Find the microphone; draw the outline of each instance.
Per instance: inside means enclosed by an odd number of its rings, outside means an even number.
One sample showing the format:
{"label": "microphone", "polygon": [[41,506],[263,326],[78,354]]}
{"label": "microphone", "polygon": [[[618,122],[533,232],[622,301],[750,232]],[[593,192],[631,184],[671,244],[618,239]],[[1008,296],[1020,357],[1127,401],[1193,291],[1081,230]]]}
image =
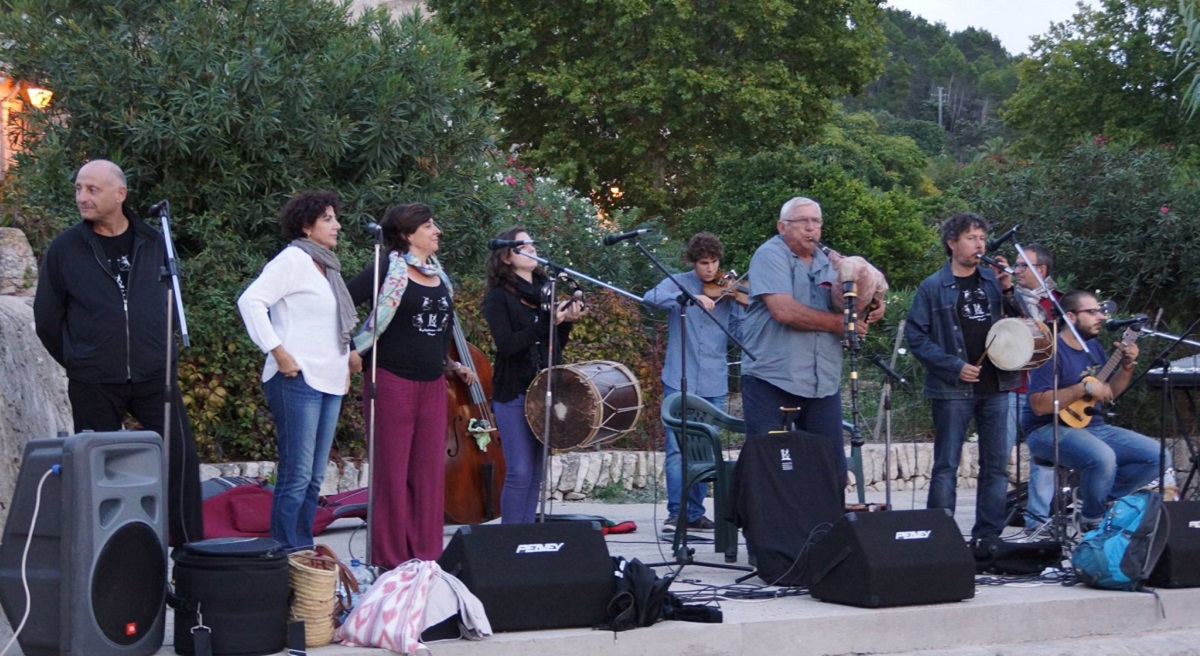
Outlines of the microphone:
{"label": "microphone", "polygon": [[504,248],[514,248],[525,245],[530,245],[540,243],[536,240],[518,240],[492,239],[488,243],[488,248],[491,250],[496,250]]}
{"label": "microphone", "polygon": [[382,235],[382,227],[378,224],[374,222],[368,222],[364,228],[367,233],[373,237],[378,238]]}
{"label": "microphone", "polygon": [[1017,224],[997,238],[987,242],[986,249],[989,251],[994,251],[1006,242],[1013,238],[1021,225]]}
{"label": "microphone", "polygon": [[989,265],[999,269],[1012,276],[1015,272],[1011,267],[1001,265],[999,262],[990,256],[980,253],[982,254],[977,254],[980,260]]}
{"label": "microphone", "polygon": [[156,203],[151,206],[148,211],[148,215],[160,214],[162,210],[169,209],[169,202],[166,198]]}
{"label": "microphone", "polygon": [[1149,321],[1148,315],[1140,314],[1133,317],[1122,319],[1110,319],[1105,322],[1105,329],[1114,330],[1137,324],[1142,324]]}
{"label": "microphone", "polygon": [[619,242],[639,237],[652,231],[650,228],[644,228],[622,233],[612,234],[605,236],[602,241],[605,246],[610,246]]}
{"label": "microphone", "polygon": [[908,381],[891,367],[883,357],[879,355],[875,355],[871,360],[871,362],[881,369],[889,376],[896,381],[899,386],[904,388],[908,388]]}

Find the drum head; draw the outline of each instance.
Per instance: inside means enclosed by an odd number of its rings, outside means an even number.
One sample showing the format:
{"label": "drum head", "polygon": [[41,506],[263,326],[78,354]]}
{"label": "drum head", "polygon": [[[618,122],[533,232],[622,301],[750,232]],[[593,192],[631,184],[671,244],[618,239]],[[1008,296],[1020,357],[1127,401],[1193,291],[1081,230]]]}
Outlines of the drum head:
{"label": "drum head", "polygon": [[530,386],[526,396],[526,418],[535,437],[539,440],[544,440],[545,424],[545,399],[547,383],[551,384],[552,400],[550,419],[551,449],[570,449],[586,443],[592,438],[599,423],[594,400],[598,395],[585,375],[573,365],[563,365],[541,371]]}
{"label": "drum head", "polygon": [[1053,347],[1052,340],[1044,324],[1036,320],[1027,318],[1006,318],[998,321],[989,330],[986,341],[988,357],[997,368],[1006,371],[1018,371],[1031,369],[1041,365],[1052,355]]}

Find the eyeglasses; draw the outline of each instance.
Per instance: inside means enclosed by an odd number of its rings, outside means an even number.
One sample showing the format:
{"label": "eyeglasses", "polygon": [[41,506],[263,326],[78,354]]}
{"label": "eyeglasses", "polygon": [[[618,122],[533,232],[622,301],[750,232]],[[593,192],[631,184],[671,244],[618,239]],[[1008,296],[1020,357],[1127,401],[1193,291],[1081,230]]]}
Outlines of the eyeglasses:
{"label": "eyeglasses", "polygon": [[1088,308],[1086,309],[1080,309],[1075,311],[1076,314],[1084,314],[1099,315],[1104,314],[1104,310],[1100,308]]}
{"label": "eyeglasses", "polygon": [[[1022,261],[1018,263],[1013,266],[1014,271],[1017,270],[1027,269],[1031,266]],[[1039,266],[1041,265],[1036,263],[1032,266]]]}
{"label": "eyeglasses", "polygon": [[823,220],[819,218],[802,218],[798,219],[786,219],[781,222],[786,223],[801,223],[813,226],[820,226],[823,224]]}

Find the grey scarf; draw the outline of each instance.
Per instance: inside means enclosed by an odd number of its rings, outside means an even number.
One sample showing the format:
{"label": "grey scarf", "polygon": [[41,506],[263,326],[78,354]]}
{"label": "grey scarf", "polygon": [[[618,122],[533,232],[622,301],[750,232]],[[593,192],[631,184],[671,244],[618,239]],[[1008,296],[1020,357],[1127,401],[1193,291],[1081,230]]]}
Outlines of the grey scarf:
{"label": "grey scarf", "polygon": [[288,245],[296,247],[306,253],[317,263],[323,267],[326,278],[334,294],[337,306],[339,323],[339,343],[342,353],[346,353],[351,342],[351,335],[357,324],[357,316],[354,305],[344,281],[340,273],[340,262],[337,256],[329,249],[307,238],[300,238],[293,241]]}

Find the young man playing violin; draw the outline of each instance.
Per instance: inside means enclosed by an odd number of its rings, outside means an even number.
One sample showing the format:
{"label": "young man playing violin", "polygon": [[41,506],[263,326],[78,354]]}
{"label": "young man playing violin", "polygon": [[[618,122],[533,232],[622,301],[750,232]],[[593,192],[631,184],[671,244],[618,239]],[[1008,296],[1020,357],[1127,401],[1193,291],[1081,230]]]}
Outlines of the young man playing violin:
{"label": "young man playing violin", "polygon": [[[700,396],[720,410],[725,410],[728,389],[727,356],[727,337],[720,327],[701,312],[689,311],[686,363],[684,368],[680,329],[681,307],[679,301],[680,291],[671,277],[666,279],[645,295],[643,302],[668,311],[668,345],[662,373],[663,399],[680,391],[683,371],[686,367],[688,394]],[[743,313],[732,294],[714,300],[704,294],[705,283],[713,283],[719,279],[723,245],[712,233],[700,232],[688,241],[685,257],[693,269],[674,276],[709,312],[735,336],[739,336]],[[674,432],[668,429],[666,435],[667,518],[663,531],[674,531],[679,517],[680,493],[683,485],[679,441]],[[696,483],[688,492],[686,519],[689,530],[712,531],[716,526],[704,513],[704,500],[707,495],[707,483]],[[731,292],[737,286],[730,284]]]}

